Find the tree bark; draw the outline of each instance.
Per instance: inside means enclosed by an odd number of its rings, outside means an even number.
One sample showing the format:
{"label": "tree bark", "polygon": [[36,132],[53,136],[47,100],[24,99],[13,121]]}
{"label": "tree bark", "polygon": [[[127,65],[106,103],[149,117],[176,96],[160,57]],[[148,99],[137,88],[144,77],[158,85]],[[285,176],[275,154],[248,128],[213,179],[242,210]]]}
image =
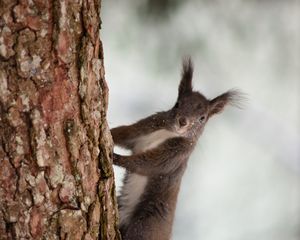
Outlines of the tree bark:
{"label": "tree bark", "polygon": [[117,227],[117,213],[114,180],[111,157],[112,149],[112,140],[106,119],[108,99],[108,90],[104,77],[103,54],[102,44],[99,37],[100,19],[100,0],[59,0],[0,0],[0,239],[121,239]]}

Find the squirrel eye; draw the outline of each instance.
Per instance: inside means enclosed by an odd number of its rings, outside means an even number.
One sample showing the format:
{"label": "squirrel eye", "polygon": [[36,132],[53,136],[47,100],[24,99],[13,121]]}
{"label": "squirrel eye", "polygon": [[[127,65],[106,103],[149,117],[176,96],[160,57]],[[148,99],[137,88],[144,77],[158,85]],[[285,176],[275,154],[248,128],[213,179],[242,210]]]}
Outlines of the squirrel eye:
{"label": "squirrel eye", "polygon": [[205,119],[205,116],[201,116],[199,120],[200,123],[203,123]]}

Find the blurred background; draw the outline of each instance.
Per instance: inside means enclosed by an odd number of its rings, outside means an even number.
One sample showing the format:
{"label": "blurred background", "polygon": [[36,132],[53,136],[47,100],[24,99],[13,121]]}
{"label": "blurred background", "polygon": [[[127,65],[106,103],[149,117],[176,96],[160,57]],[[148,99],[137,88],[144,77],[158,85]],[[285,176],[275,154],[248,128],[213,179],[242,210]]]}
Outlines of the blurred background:
{"label": "blurred background", "polygon": [[[173,231],[173,240],[199,239],[204,240],[300,240],[300,60],[300,0],[184,0],[111,0],[102,2],[102,26],[101,37],[104,45],[106,78],[110,89],[109,120],[110,127],[131,123],[158,111],[167,110],[175,103],[181,68],[181,60],[183,56],[191,55],[195,64],[194,88],[200,91],[209,99],[231,88],[237,88],[248,94],[248,100],[243,110],[228,107],[223,113],[210,120],[191,158],[182,183]],[[116,168],[118,190],[120,186],[123,172],[120,168]]]}

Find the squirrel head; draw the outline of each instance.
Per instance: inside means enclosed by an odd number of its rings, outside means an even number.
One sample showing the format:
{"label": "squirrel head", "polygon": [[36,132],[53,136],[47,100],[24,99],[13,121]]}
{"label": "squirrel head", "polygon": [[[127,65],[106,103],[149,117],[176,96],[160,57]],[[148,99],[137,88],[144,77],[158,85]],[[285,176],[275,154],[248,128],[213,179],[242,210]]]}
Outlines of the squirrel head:
{"label": "squirrel head", "polygon": [[224,93],[212,99],[207,99],[204,95],[199,92],[193,90],[192,84],[193,70],[193,64],[190,58],[183,60],[182,77],[179,86],[178,93],[178,97],[176,103],[171,111],[175,116],[175,131],[179,134],[183,136],[193,136],[198,137],[202,133],[203,129],[209,118],[218,113],[222,112],[222,111],[226,105],[233,105],[239,107],[239,104],[242,99],[242,95],[239,91],[235,90],[231,90]]}

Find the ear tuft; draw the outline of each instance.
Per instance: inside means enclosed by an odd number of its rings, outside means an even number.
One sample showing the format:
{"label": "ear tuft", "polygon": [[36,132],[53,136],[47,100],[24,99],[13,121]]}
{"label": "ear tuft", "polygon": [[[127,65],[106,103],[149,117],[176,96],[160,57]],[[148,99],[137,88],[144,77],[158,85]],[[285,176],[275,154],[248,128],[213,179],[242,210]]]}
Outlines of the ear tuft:
{"label": "ear tuft", "polygon": [[214,114],[216,114],[222,112],[222,111],[226,105],[230,105],[238,108],[241,109],[244,107],[244,103],[245,103],[247,99],[246,94],[236,89],[232,89],[211,100],[210,103],[210,116]]}
{"label": "ear tuft", "polygon": [[179,88],[178,98],[182,97],[182,96],[191,92],[192,92],[192,87],[193,69],[193,65],[192,61],[190,57],[183,59],[182,72],[182,76]]}

